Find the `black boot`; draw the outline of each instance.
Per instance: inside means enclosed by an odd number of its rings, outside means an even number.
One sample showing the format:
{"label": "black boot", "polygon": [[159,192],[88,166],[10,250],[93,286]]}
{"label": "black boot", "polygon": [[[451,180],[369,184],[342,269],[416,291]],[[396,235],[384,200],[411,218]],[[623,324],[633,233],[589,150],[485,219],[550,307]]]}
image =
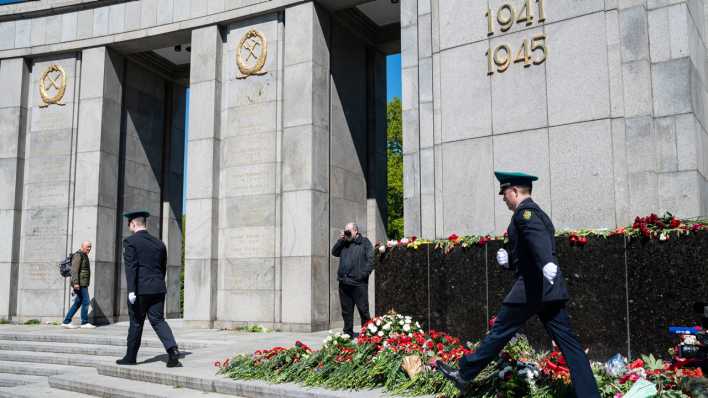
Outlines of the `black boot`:
{"label": "black boot", "polygon": [[437,370],[447,379],[451,381],[461,392],[464,396],[469,385],[469,381],[463,379],[458,370],[445,364],[442,360],[436,360],[436,366]]}
{"label": "black boot", "polygon": [[169,358],[167,362],[167,367],[170,368],[177,367],[181,367],[182,365],[179,361],[179,357],[180,353],[177,347],[173,347],[168,350],[168,352]]}
{"label": "black boot", "polygon": [[136,365],[136,360],[132,359],[132,360],[126,356],[120,359],[116,360],[116,364],[121,365]]}

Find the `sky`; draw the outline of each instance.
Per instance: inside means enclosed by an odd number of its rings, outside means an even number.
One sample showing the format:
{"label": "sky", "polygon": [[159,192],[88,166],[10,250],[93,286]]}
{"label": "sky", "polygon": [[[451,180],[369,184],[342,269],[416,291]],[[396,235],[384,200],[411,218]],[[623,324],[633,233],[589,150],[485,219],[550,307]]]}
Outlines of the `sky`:
{"label": "sky", "polygon": [[387,101],[389,101],[395,97],[401,98],[401,58],[400,54],[395,54],[387,57]]}

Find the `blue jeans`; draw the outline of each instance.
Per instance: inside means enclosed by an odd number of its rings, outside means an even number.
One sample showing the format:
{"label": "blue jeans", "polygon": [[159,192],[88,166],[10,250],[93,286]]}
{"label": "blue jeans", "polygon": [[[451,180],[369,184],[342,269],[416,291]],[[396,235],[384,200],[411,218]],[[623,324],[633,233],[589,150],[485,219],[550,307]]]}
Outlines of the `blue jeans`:
{"label": "blue jeans", "polygon": [[63,323],[70,323],[77,310],[81,307],[81,325],[88,323],[88,310],[90,301],[87,287],[81,287],[76,293],[74,302],[72,306],[67,313]]}

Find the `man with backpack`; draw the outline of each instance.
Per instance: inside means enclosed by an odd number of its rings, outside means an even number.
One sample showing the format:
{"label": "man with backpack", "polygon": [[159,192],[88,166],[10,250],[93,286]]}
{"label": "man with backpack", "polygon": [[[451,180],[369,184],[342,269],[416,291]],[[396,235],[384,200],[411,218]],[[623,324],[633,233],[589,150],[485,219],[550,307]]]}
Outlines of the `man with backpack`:
{"label": "man with backpack", "polygon": [[71,286],[75,294],[75,299],[63,322],[62,327],[69,329],[77,328],[72,323],[72,318],[81,306],[81,328],[88,329],[92,329],[96,327],[88,322],[88,312],[90,301],[88,290],[91,275],[90,266],[90,262],[88,256],[92,248],[92,243],[89,241],[84,241],[81,246],[80,250],[75,253],[71,256]]}

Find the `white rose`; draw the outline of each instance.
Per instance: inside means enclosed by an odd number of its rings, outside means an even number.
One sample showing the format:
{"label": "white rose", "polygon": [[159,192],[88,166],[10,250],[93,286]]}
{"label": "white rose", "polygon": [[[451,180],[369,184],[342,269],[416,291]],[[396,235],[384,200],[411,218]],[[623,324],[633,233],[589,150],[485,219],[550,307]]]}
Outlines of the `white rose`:
{"label": "white rose", "polygon": [[389,240],[387,243],[387,247],[392,247],[397,246],[398,242],[395,240]]}
{"label": "white rose", "polygon": [[387,324],[385,324],[382,328],[382,329],[387,331],[390,330],[391,326],[388,322]]}
{"label": "white rose", "polygon": [[342,337],[345,341],[346,340],[350,339],[350,335],[348,334],[343,334]]}
{"label": "white rose", "polygon": [[378,329],[375,324],[371,324],[368,326],[368,330],[369,329],[371,333],[375,333]]}
{"label": "white rose", "polygon": [[399,325],[403,326],[405,323],[405,322],[401,320],[400,322],[399,320]]}
{"label": "white rose", "polygon": [[386,246],[382,245],[378,247],[378,249],[381,254],[385,253],[386,249]]}
{"label": "white rose", "polygon": [[403,327],[403,329],[405,332],[409,332],[410,330],[410,326],[409,324],[405,324]]}
{"label": "white rose", "polygon": [[379,337],[383,337],[384,334],[383,331],[379,331],[378,334]]}
{"label": "white rose", "polygon": [[376,323],[377,326],[380,326],[381,324],[381,320],[379,319],[377,319],[375,323]]}
{"label": "white rose", "polygon": [[327,344],[327,343],[331,342],[332,338],[332,336],[328,336],[325,340],[325,344]]}
{"label": "white rose", "polygon": [[402,245],[406,245],[410,242],[408,238],[402,238],[400,242]]}
{"label": "white rose", "polygon": [[420,328],[420,326],[419,322],[416,322],[415,324],[417,328]]}

